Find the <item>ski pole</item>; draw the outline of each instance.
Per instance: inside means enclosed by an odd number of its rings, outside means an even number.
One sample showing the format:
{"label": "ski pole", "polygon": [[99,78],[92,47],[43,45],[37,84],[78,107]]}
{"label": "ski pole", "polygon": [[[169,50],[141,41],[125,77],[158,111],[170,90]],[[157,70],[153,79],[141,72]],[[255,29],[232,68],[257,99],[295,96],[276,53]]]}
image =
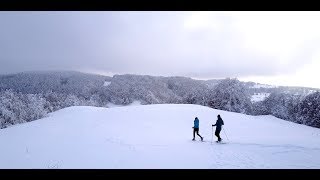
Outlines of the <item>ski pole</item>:
{"label": "ski pole", "polygon": [[211,145],[213,142],[213,125],[212,128],[212,134]]}
{"label": "ski pole", "polygon": [[223,128],[223,130],[226,136],[228,141],[229,141],[229,139],[225,131],[225,128]]}
{"label": "ski pole", "polygon": [[228,133],[226,129],[224,129],[226,133]]}

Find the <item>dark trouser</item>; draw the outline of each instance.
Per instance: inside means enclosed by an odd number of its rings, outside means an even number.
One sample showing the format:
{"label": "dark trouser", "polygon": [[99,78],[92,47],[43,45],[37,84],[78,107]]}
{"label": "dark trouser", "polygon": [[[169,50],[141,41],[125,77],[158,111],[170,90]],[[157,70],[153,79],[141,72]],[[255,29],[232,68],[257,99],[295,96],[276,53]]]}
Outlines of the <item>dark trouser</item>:
{"label": "dark trouser", "polygon": [[221,141],[220,132],[221,132],[221,128],[216,128],[215,135],[218,137],[218,141]]}
{"label": "dark trouser", "polygon": [[199,133],[199,128],[194,128],[193,133],[193,139],[195,139],[195,133],[197,133],[197,134],[202,140],[202,137]]}

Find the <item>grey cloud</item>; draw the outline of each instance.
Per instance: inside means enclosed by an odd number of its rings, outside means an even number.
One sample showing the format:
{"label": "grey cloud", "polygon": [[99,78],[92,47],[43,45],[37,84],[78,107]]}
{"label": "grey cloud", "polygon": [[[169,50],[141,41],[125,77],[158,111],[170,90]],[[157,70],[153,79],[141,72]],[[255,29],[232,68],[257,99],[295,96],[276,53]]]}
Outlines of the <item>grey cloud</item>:
{"label": "grey cloud", "polygon": [[0,12],[0,19],[1,26],[0,31],[0,73],[5,73],[35,70],[48,70],[59,69],[103,71],[108,72],[159,75],[186,75],[211,78],[220,77],[234,77],[254,75],[272,75],[285,72],[290,73],[302,64],[299,59],[313,53],[308,51],[298,52],[303,56],[289,64],[290,68],[277,66],[277,58],[270,55],[262,55],[249,49],[242,48],[243,40],[236,30],[231,26],[233,21],[231,17],[219,13],[218,21],[222,23],[223,31],[216,31],[209,29],[188,30],[183,27],[183,21],[190,12]]}

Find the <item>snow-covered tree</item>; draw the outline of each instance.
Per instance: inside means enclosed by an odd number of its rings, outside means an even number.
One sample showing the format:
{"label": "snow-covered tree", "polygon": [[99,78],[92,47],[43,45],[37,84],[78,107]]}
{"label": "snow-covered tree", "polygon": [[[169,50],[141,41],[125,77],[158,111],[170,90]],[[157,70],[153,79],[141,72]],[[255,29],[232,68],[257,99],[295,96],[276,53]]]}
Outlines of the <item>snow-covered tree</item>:
{"label": "snow-covered tree", "polygon": [[65,100],[64,99],[63,107],[78,106],[82,104],[80,100],[77,96],[73,94],[69,94],[69,96],[68,94]]}
{"label": "snow-covered tree", "polygon": [[256,115],[274,115],[274,116],[282,119],[291,121],[295,122],[296,120],[297,107],[296,107],[299,102],[301,98],[301,96],[285,93],[273,92],[263,101],[262,102],[254,103],[253,108],[254,106],[253,114]]}
{"label": "snow-covered tree", "polygon": [[270,112],[267,108],[264,102],[265,101],[260,101],[252,103],[252,115],[269,115],[270,113]]}
{"label": "snow-covered tree", "polygon": [[98,102],[100,102],[99,97],[97,94],[93,94],[93,96],[92,94],[90,98],[87,102],[86,105],[90,106],[101,107],[101,104]]}
{"label": "snow-covered tree", "polygon": [[[245,83],[235,79],[220,79],[203,81],[184,77],[159,77],[144,75],[116,75],[112,77],[95,75],[69,71],[65,72],[47,72],[35,72],[21,73],[10,75],[0,75],[0,123],[2,128],[10,125],[34,120],[42,117],[49,112],[53,112],[66,107],[73,106],[95,106],[106,107],[109,102],[119,105],[127,105],[137,100],[144,104],[160,104],[164,103],[185,104],[197,104],[228,111],[257,115],[266,114],[271,114],[277,117],[300,123],[309,124],[307,123],[316,124],[314,119],[310,122],[309,106],[305,101],[310,101],[310,99],[304,100],[304,96],[314,92],[313,88],[256,86],[253,82]],[[263,101],[252,104],[250,98],[255,93],[271,93],[273,94]],[[304,95],[297,99],[295,94]]]}
{"label": "snow-covered tree", "polygon": [[239,80],[227,78],[228,79],[221,80],[214,88],[214,89],[210,92],[208,105],[213,108],[230,111],[235,112],[250,114],[252,110],[252,105],[250,99],[250,95],[247,89]]}
{"label": "snow-covered tree", "polygon": [[16,93],[11,90],[7,90],[2,92],[1,91],[0,100],[0,112],[1,124],[1,128],[20,123],[26,122],[25,117],[27,113],[26,111],[27,107],[21,100]]}
{"label": "snow-covered tree", "polygon": [[318,90],[317,92],[307,95],[303,101],[297,106],[299,106],[299,110],[297,118],[299,123],[320,128],[320,93]]}
{"label": "snow-covered tree", "polygon": [[21,96],[24,96],[25,104],[27,105],[26,110],[26,117],[23,118],[27,121],[32,121],[44,117],[48,112],[45,108],[46,101],[41,95],[37,94],[28,94],[24,95]]}

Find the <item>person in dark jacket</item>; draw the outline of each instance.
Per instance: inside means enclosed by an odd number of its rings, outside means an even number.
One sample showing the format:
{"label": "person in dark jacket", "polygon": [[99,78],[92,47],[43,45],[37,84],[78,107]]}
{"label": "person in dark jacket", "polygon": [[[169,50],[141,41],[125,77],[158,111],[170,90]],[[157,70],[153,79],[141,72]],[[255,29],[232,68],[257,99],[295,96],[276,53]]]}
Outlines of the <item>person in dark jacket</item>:
{"label": "person in dark jacket", "polygon": [[199,134],[199,120],[197,116],[194,121],[193,134],[193,139],[192,139],[194,142],[195,138],[195,133],[197,133],[197,134],[201,139],[201,141],[203,141],[203,137]]}
{"label": "person in dark jacket", "polygon": [[222,130],[222,125],[224,125],[224,123],[221,117],[220,116],[220,115],[217,116],[218,118],[216,122],[216,124],[212,125],[213,126],[211,127],[216,126],[215,134],[218,138],[218,141],[216,142],[220,142],[222,140],[220,136],[221,128]]}

